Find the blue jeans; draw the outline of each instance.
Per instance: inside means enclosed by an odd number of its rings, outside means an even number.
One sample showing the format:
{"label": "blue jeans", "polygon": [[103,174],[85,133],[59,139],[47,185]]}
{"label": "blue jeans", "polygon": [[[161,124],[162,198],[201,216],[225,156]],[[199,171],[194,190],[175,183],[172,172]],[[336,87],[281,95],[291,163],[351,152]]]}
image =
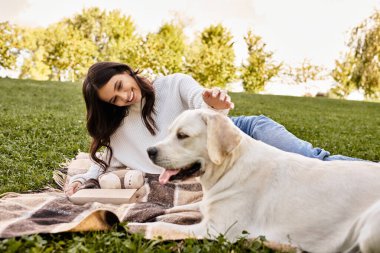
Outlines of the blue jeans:
{"label": "blue jeans", "polygon": [[322,160],[348,160],[357,161],[362,159],[349,157],[341,155],[332,155],[327,151],[317,147],[313,147],[311,143],[305,141],[300,139],[285,129],[285,127],[265,116],[262,115],[258,116],[246,116],[230,117],[234,124],[245,133],[255,139],[285,151],[300,154],[307,157],[316,158]]}

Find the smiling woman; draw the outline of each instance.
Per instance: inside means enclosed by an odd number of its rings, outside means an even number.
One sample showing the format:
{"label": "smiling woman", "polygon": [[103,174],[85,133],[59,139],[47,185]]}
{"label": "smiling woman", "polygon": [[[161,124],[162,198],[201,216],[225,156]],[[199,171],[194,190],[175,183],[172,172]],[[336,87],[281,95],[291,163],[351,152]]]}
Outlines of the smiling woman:
{"label": "smiling woman", "polygon": [[129,106],[140,103],[143,95],[147,101],[144,106],[145,110],[142,113],[141,117],[143,120],[144,124],[151,134],[155,134],[155,123],[152,117],[153,107],[155,99],[153,88],[148,80],[139,76],[127,65],[119,63],[107,62],[102,62],[93,65],[89,70],[86,78],[83,84],[83,93],[86,105],[87,113],[87,128],[92,140],[90,151],[91,158],[105,169],[108,165],[104,159],[99,158],[94,154],[102,147],[106,147],[110,154],[108,163],[110,162],[112,155],[112,150],[109,145],[110,141],[110,137],[120,125],[125,116],[128,115]]}
{"label": "smiling woman", "polygon": [[129,106],[133,104],[141,102],[141,90],[136,81],[129,73],[123,72],[125,73],[118,74],[114,76],[102,87],[98,91],[99,98],[103,101],[118,106]]}

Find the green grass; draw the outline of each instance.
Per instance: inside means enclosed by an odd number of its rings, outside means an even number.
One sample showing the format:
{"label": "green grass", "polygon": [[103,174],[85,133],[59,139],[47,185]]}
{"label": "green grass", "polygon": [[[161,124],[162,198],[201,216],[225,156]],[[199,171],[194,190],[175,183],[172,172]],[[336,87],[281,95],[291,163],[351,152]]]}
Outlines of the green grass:
{"label": "green grass", "polygon": [[[22,192],[39,189],[47,185],[54,185],[51,172],[67,159],[74,157],[78,150],[87,151],[89,142],[85,127],[85,110],[81,92],[81,85],[76,83],[42,82],[27,80],[0,79],[0,193],[11,191]],[[281,123],[297,136],[329,151],[333,154],[341,154],[376,161],[380,160],[380,103],[357,102],[316,98],[302,98],[279,96],[244,94],[231,94],[236,108],[230,114],[235,115],[256,115],[263,114]],[[214,241],[201,241],[189,240],[178,242],[147,241],[140,237],[127,235],[124,227],[120,226],[109,232],[73,233],[64,233],[56,235],[37,235],[0,241],[0,252],[121,252],[173,252],[271,252],[259,243],[242,240],[235,244],[227,243],[222,236]]]}
{"label": "green grass", "polygon": [[19,191],[35,190],[52,183],[52,170],[66,159],[71,158],[80,150],[87,150],[89,141],[85,128],[85,110],[81,95],[80,85],[70,83],[29,81],[6,79],[0,79],[0,181],[0,193],[11,191]]}
{"label": "green grass", "polygon": [[108,232],[71,233],[66,233],[47,235],[43,236],[39,235],[25,236],[21,238],[16,238],[6,239],[0,242],[0,252],[97,252],[115,253],[126,252],[140,253],[151,252],[158,252],[162,253],[167,252],[199,253],[204,252],[220,253],[227,252],[252,252],[269,253],[274,251],[267,248],[263,245],[263,239],[261,238],[254,241],[247,240],[242,238],[235,243],[231,243],[222,236],[220,236],[214,240],[198,240],[190,239],[179,241],[172,241],[150,240],[143,239],[141,235],[137,234],[131,235],[126,233],[124,227],[120,226]]}

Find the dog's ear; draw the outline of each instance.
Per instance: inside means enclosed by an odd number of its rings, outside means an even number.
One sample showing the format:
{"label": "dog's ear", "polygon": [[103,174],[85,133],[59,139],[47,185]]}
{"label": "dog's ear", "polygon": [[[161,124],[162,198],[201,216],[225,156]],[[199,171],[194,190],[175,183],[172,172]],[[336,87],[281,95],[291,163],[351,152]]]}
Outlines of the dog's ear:
{"label": "dog's ear", "polygon": [[231,120],[227,117],[219,113],[205,113],[201,116],[206,123],[207,127],[207,143],[208,153],[211,160],[214,164],[220,165],[228,154],[230,154],[239,144],[242,138],[242,135],[239,129],[234,126]]}

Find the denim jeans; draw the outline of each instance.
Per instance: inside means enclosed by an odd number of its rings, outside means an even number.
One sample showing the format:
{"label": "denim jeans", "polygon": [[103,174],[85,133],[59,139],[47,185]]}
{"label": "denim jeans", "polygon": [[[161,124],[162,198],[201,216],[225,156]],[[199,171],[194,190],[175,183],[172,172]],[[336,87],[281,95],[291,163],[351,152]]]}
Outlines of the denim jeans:
{"label": "denim jeans", "polygon": [[327,151],[318,147],[313,147],[311,143],[300,139],[288,131],[287,131],[285,127],[269,118],[265,116],[261,115],[259,116],[246,116],[230,117],[234,124],[245,133],[255,139],[285,151],[300,154],[307,157],[316,158],[322,160],[348,160],[357,161],[362,159],[349,157],[341,155],[332,155]]}

